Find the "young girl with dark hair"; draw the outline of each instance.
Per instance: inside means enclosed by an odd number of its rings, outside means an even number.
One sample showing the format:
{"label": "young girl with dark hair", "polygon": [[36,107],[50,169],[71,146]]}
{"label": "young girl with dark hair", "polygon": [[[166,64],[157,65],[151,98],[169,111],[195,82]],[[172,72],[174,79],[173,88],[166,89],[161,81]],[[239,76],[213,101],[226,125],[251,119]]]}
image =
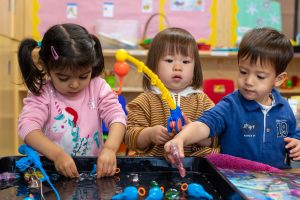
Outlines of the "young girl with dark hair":
{"label": "young girl with dark hair", "polygon": [[[116,153],[123,139],[126,125],[126,116],[122,109],[116,94],[111,90],[109,85],[99,76],[102,72],[104,68],[104,60],[100,41],[93,35],[80,25],[72,24],[59,24],[52,27],[45,33],[42,42],[37,42],[32,39],[26,39],[21,42],[18,53],[19,64],[22,75],[26,85],[30,91],[28,95],[24,100],[24,106],[19,119],[19,135],[26,143],[51,160],[53,160],[57,171],[67,177],[78,177],[78,172],[72,156],[98,156],[97,165],[97,176],[99,177],[115,175],[116,167]],[[103,120],[109,129],[109,135],[107,141],[103,145],[101,121]],[[33,59],[34,50],[38,51],[37,59]]]}

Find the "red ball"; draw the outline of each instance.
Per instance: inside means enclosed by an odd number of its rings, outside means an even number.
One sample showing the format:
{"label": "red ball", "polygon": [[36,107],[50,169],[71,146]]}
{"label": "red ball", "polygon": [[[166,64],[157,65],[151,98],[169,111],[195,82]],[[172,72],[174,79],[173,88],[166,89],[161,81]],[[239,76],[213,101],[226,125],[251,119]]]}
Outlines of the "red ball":
{"label": "red ball", "polygon": [[114,70],[115,74],[119,76],[120,77],[126,76],[128,73],[129,69],[129,65],[125,62],[116,62],[114,65]]}

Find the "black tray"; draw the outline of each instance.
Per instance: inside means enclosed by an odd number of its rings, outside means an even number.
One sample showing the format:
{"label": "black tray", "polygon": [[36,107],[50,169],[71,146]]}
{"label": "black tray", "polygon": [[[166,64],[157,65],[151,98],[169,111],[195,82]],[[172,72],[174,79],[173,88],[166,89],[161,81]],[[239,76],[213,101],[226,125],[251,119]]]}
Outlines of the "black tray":
{"label": "black tray", "polygon": [[[99,179],[83,176],[85,178],[73,179],[68,179],[61,176],[57,176],[53,163],[44,157],[41,157],[44,168],[60,195],[61,199],[109,199],[114,195],[123,191],[128,186],[144,187],[148,192],[151,181],[155,180],[159,185],[164,187],[166,192],[170,187],[180,191],[180,185],[184,182],[189,184],[193,182],[201,184],[207,192],[211,194],[214,199],[246,199],[246,197],[234,186],[205,158],[191,157],[187,157],[182,161],[187,172],[186,178],[181,178],[177,169],[166,162],[164,158],[156,157],[119,157],[117,160],[117,166],[120,168],[121,172],[113,177]],[[23,179],[20,178],[9,183],[1,182],[0,199],[22,199],[32,193],[33,193],[36,199],[40,198],[40,191],[35,192],[28,189],[27,185]],[[91,172],[96,161],[96,157],[75,157],[74,159],[79,172],[85,175]],[[19,172],[14,163],[22,156],[16,156],[14,157],[6,157],[0,158],[0,173],[7,172]],[[43,182],[43,192],[45,199],[56,199],[54,193],[46,182]],[[180,199],[189,199],[184,192],[180,192]],[[139,182],[133,182],[133,176],[139,176]]]}

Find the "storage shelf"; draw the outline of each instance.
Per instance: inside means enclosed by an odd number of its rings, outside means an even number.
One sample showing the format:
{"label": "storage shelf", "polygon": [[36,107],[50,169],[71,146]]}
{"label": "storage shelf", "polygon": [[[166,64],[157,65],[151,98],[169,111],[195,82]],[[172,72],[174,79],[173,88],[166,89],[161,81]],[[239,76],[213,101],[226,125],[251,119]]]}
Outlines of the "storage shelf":
{"label": "storage shelf", "polygon": [[[138,92],[136,93],[140,92],[143,92],[144,91],[142,87],[122,87],[122,92]],[[118,91],[120,89],[118,88],[113,88],[114,91]]]}
{"label": "storage shelf", "polygon": [[300,94],[300,88],[294,88],[290,89],[279,89],[279,92],[282,94]]}
{"label": "storage shelf", "polygon": [[[237,52],[215,51],[199,51],[199,52],[200,57],[207,58],[223,58],[221,57],[228,58],[236,58],[237,54]],[[147,56],[148,50],[142,49],[137,49],[133,50],[127,49],[129,50],[126,50],[130,55],[138,57],[139,56]],[[109,57],[114,57],[117,50],[118,49],[104,49],[103,51],[103,55]]]}

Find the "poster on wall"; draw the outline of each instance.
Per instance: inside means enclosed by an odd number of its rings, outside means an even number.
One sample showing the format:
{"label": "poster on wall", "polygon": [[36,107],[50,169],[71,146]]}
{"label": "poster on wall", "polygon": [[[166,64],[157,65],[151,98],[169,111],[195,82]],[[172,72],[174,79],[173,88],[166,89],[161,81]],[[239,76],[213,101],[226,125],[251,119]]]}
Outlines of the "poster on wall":
{"label": "poster on wall", "polygon": [[204,11],[205,9],[205,0],[172,0],[171,3],[171,10],[176,11],[181,11],[179,10],[186,11],[193,11],[197,10],[200,11]]}
{"label": "poster on wall", "polygon": [[170,26],[180,27],[185,29],[192,33],[196,40],[202,38],[207,39],[212,31],[210,25],[212,17],[210,10],[212,4],[212,0],[170,0],[164,5],[165,15],[167,16]]}
{"label": "poster on wall", "polygon": [[280,31],[282,30],[281,17],[280,1],[268,0],[254,0],[248,1],[242,0],[238,0],[238,12],[237,16],[238,24],[237,32],[239,40],[240,38],[249,30],[256,27],[270,27]]}
{"label": "poster on wall", "polygon": [[[186,29],[193,34],[196,40],[200,38],[208,38],[211,32],[210,23],[212,16],[210,9],[213,0],[188,0],[184,1],[176,0],[132,0],[128,1],[120,0],[90,0],[86,1],[74,0],[69,0],[65,1],[55,0],[50,1],[46,0],[36,0],[38,9],[36,16],[38,19],[37,29],[40,36],[41,37],[49,27],[55,24],[64,23],[76,23],[82,25],[89,31],[97,35],[100,31],[104,37],[124,43],[136,48],[138,42],[144,39],[143,33],[146,32],[145,37],[152,38],[162,29],[168,27],[178,27]],[[145,32],[145,24],[149,21],[147,30]],[[166,16],[167,20],[165,20],[160,16]],[[152,18],[150,17],[154,15],[158,15]]]}

